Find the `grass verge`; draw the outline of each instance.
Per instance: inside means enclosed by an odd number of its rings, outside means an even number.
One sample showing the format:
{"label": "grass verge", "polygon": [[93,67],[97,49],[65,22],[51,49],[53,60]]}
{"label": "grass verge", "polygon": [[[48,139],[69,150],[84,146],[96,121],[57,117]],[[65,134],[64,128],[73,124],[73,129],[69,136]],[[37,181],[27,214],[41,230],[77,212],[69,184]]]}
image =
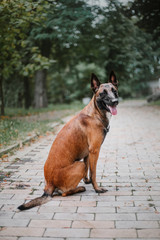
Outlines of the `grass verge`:
{"label": "grass verge", "polygon": [[29,109],[19,108],[5,108],[5,116],[12,117],[27,116],[36,115],[36,114],[48,112],[53,111],[69,110],[73,110],[78,111],[78,110],[83,108],[84,106],[81,102],[77,101],[70,104],[49,104],[47,108],[43,108],[37,109],[30,107]]}
{"label": "grass verge", "polygon": [[[50,106],[48,108],[40,109],[30,109],[26,111],[25,109],[7,109],[6,113],[8,113],[7,116],[1,118],[0,121],[0,149],[4,148],[8,146],[24,140],[29,136],[32,136],[33,134],[42,135],[43,135],[48,131],[54,130],[49,126],[49,123],[58,122],[56,121],[61,121],[61,118],[74,113],[74,112],[78,111],[84,107],[81,103],[73,103],[71,104],[66,104]],[[39,117],[38,121],[27,121],[25,117],[26,116],[35,115],[41,113],[45,113],[50,111],[51,111],[53,112],[53,120],[52,118],[48,119],[44,119],[44,117]],[[63,110],[68,110],[67,113]],[[53,111],[56,110],[55,114],[54,112]]]}
{"label": "grass verge", "polygon": [[149,103],[149,106],[160,106],[160,100],[157,101]]}
{"label": "grass verge", "polygon": [[31,136],[34,134],[41,135],[45,133],[46,132],[51,130],[48,125],[49,121],[46,120],[37,122],[29,122],[24,120],[10,119],[4,118],[6,119],[1,120],[0,123],[0,149],[10,145],[14,144],[18,141],[22,141],[26,139],[26,137]]}

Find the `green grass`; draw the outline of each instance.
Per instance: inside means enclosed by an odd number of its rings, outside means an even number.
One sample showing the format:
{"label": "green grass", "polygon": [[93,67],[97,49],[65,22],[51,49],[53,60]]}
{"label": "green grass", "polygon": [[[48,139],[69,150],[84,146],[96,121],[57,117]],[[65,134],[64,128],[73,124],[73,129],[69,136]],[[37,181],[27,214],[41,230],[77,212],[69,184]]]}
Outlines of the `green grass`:
{"label": "green grass", "polygon": [[160,106],[160,100],[157,101],[149,103],[149,106]]}
{"label": "green grass", "polygon": [[36,133],[38,135],[44,134],[47,131],[51,130],[48,126],[49,121],[45,120],[45,121],[32,122],[28,122],[24,120],[10,119],[4,119],[0,121],[0,147],[4,147],[15,143],[18,141],[23,141],[28,136],[30,136]]}
{"label": "green grass", "polygon": [[30,107],[29,109],[19,108],[5,108],[5,115],[9,117],[24,116],[28,116],[37,114],[51,111],[68,110],[73,110],[78,111],[78,110],[83,108],[84,106],[81,102],[77,101],[70,104],[49,104],[47,108],[43,108],[37,109]]}
{"label": "green grass", "polygon": [[56,113],[56,118],[52,119],[40,120],[36,121],[32,120],[28,121],[24,118],[22,118],[18,119],[19,116],[23,116],[34,115],[39,113],[43,113],[56,110],[57,111],[69,110],[70,111],[65,111],[60,115],[64,117],[72,113],[78,111],[84,107],[83,103],[78,102],[70,104],[69,104],[65,104],[51,105],[47,108],[41,109],[34,109],[32,108],[28,110],[22,109],[12,109],[10,108],[6,109],[6,115],[8,116],[2,117],[0,119],[0,148],[3,148],[9,145],[11,145],[24,140],[28,137],[26,136],[31,136],[34,134],[40,135],[44,135],[47,131],[52,131],[51,127],[49,127],[49,123],[51,123],[54,121],[61,121],[60,117]]}

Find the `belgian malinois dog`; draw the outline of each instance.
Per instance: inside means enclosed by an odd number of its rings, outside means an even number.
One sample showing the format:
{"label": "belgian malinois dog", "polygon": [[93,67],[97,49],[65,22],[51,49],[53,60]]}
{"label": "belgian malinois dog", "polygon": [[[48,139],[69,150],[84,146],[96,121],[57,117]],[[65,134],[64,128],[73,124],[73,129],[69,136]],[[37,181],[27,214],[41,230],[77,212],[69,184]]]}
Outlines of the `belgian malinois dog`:
{"label": "belgian malinois dog", "polygon": [[[93,97],[89,104],[77,115],[70,120],[62,129],[57,136],[51,147],[49,154],[44,166],[45,185],[44,194],[40,197],[34,199],[29,202],[18,207],[19,210],[25,210],[42,204],[48,201],[56,190],[60,190],[63,197],[80,192],[84,192],[86,189],[82,186],[77,187],[82,178],[86,184],[92,183],[94,188],[97,193],[103,193],[108,190],[99,187],[96,181],[96,167],[100,149],[109,127],[109,123],[111,115],[116,115],[117,113],[116,107],[118,103],[118,83],[113,70],[110,75],[108,83],[101,84],[95,74],[91,74],[91,87],[93,91]],[[88,168],[91,171],[88,178]]]}

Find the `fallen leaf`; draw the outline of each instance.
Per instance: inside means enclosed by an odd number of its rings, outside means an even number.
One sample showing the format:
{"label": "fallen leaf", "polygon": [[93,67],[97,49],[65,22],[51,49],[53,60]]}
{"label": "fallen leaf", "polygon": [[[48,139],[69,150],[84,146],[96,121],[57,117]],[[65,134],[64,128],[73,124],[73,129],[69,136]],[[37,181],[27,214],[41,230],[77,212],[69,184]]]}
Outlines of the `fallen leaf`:
{"label": "fallen leaf", "polygon": [[154,212],[157,214],[159,214],[159,212],[157,211]]}
{"label": "fallen leaf", "polygon": [[2,154],[2,159],[5,158],[9,157],[8,156],[8,154],[4,154],[3,156]]}

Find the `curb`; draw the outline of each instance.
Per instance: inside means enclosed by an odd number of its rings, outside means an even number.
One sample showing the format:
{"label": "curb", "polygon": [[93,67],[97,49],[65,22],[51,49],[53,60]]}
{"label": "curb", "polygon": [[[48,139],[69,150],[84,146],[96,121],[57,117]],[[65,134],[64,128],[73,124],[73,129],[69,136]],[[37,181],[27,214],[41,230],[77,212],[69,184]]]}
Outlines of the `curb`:
{"label": "curb", "polygon": [[[5,154],[6,154],[15,149],[20,147],[20,146],[24,145],[29,142],[30,142],[35,139],[38,138],[39,134],[34,134],[34,135],[27,137],[25,140],[21,141],[18,143],[8,146],[8,147],[1,150],[0,151],[0,157]],[[57,122],[53,123],[49,126],[54,129],[56,127],[61,124],[59,123],[61,122]]]}
{"label": "curb", "polygon": [[38,134],[34,134],[33,136],[29,137],[28,137],[24,140],[23,141],[12,145],[4,149],[0,150],[0,157],[4,154],[8,153],[13,150],[20,147],[20,146],[25,144],[26,143],[31,141],[37,138],[38,136]]}

